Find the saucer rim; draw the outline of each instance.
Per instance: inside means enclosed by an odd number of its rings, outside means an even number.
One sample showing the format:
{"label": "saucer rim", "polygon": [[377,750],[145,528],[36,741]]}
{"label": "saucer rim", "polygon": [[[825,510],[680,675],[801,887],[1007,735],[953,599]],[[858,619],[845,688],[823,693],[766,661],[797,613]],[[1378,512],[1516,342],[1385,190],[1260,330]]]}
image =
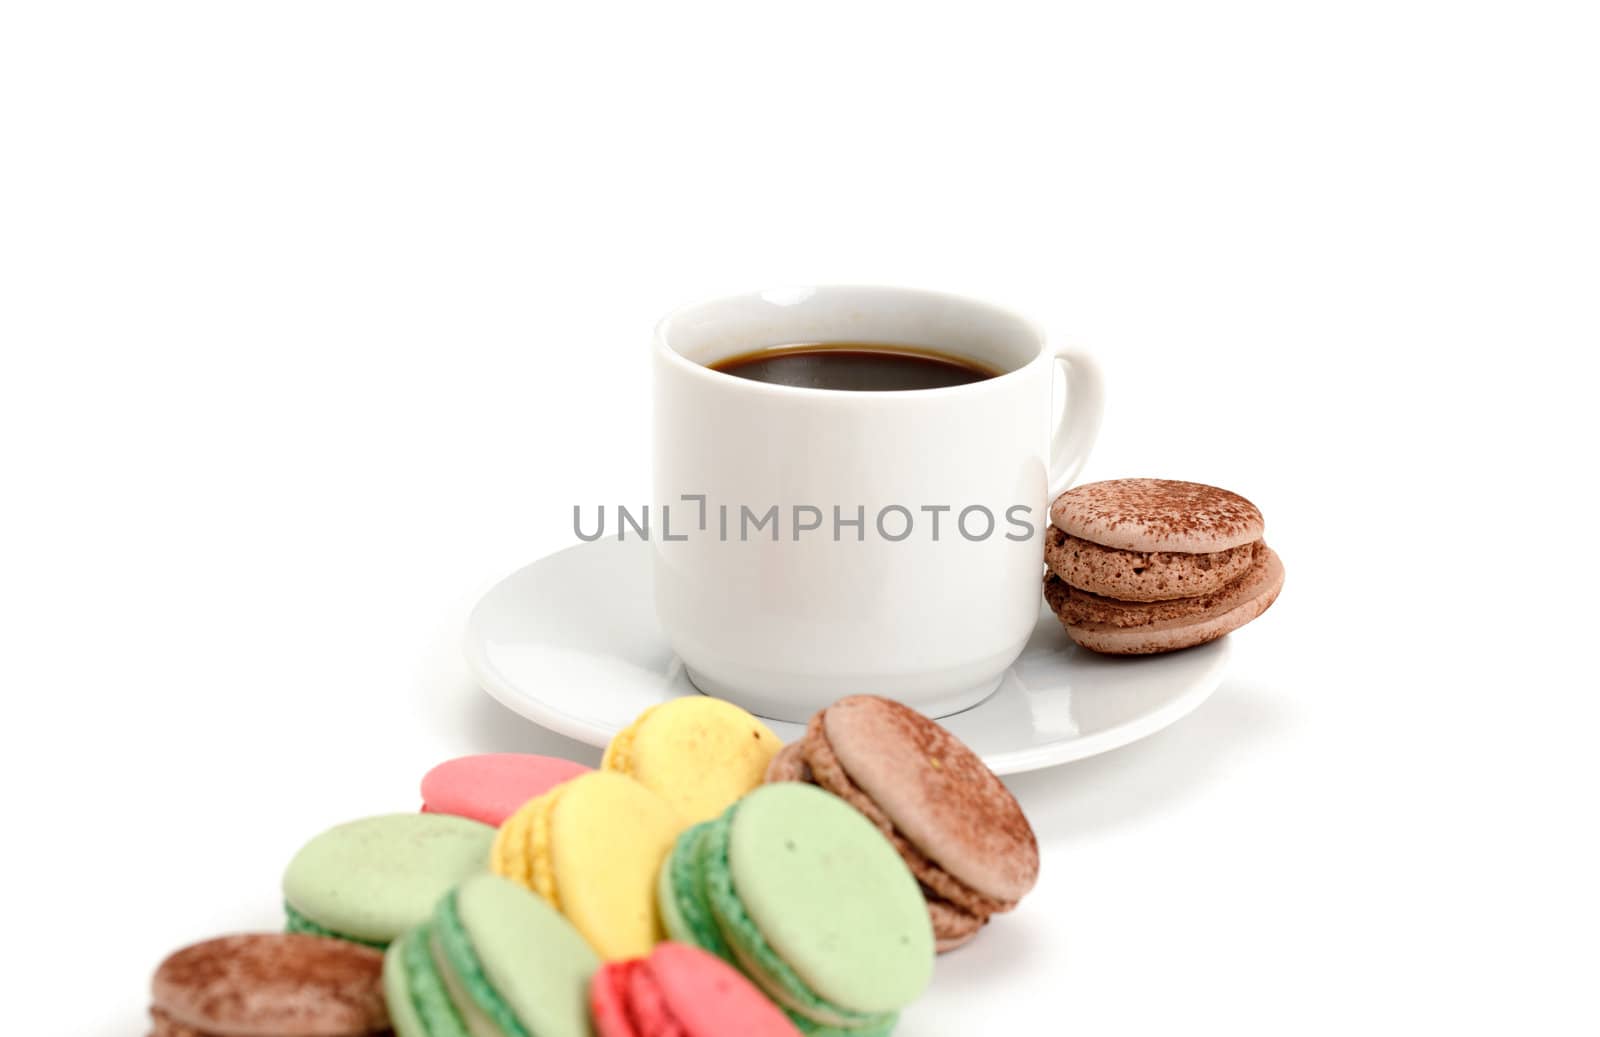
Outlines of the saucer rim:
{"label": "saucer rim", "polygon": [[[1202,674],[1180,695],[1160,707],[1118,725],[1087,736],[1067,738],[1045,744],[981,756],[987,766],[998,775],[1021,773],[1073,762],[1108,752],[1148,737],[1176,723],[1202,705],[1221,685],[1232,651],[1229,637],[1225,637],[1181,651],[1188,653],[1206,653],[1212,656]],[[500,579],[477,600],[468,617],[462,637],[463,653],[475,680],[494,700],[518,716],[561,735],[595,748],[604,748],[616,732],[608,726],[551,706],[547,699],[532,698],[503,677],[487,656],[487,638],[478,635],[482,610],[508,584],[518,579],[525,571],[564,554],[592,547],[582,542],[535,559]],[[674,681],[684,664],[675,655],[663,680]],[[982,709],[993,700],[991,696],[954,716]],[[1138,657],[1127,657],[1128,665],[1138,665]],[[1048,614],[1048,608],[1041,603],[1041,614]]]}

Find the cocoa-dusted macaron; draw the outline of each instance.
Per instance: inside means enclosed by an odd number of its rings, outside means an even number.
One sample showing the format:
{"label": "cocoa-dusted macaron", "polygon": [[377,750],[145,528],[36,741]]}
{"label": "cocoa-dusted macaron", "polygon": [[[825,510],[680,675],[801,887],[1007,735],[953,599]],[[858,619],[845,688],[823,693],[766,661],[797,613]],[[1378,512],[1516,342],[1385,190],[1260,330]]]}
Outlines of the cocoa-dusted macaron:
{"label": "cocoa-dusted macaron", "polygon": [[1082,647],[1109,654],[1151,654],[1189,647],[1214,640],[1256,618],[1274,602],[1285,577],[1280,559],[1263,541],[1264,520],[1255,505],[1237,494],[1204,484],[1156,479],[1123,479],[1088,484],[1063,493],[1051,507],[1052,526],[1046,534],[1044,595],[1071,638]]}
{"label": "cocoa-dusted macaron", "polygon": [[939,951],[947,951],[971,939],[992,915],[1012,910],[1035,883],[1039,868],[1038,845],[1028,820],[1008,789],[966,745],[938,724],[902,704],[881,697],[857,695],[843,698],[811,717],[805,736],[779,753],[768,768],[767,781],[803,781],[818,785],[854,806],[888,838],[922,886]]}
{"label": "cocoa-dusted macaron", "polygon": [[163,961],[152,978],[151,1037],[361,1037],[388,1032],[390,1024],[382,991],[383,956],[378,950],[343,940],[295,933],[247,933],[220,937],[185,947]]}

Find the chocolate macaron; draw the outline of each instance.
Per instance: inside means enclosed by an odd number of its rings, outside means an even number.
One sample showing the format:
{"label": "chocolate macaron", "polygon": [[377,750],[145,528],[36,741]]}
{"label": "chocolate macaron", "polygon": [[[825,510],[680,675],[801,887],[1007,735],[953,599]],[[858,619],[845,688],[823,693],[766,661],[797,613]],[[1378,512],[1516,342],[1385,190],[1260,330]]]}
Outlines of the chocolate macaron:
{"label": "chocolate macaron", "polygon": [[767,782],[800,781],[816,784],[852,805],[886,836],[922,886],[939,951],[947,951],[971,939],[992,915],[1010,911],[1036,882],[1040,855],[1032,828],[1009,790],[966,745],[932,720],[893,700],[861,695],[843,698],[811,717],[805,736],[779,753],[768,768]]}
{"label": "chocolate macaron", "polygon": [[215,938],[179,950],[162,962],[152,979],[151,1037],[360,1037],[389,1033],[390,1025],[381,986],[383,955],[374,949],[339,939],[296,933],[246,933]]}
{"label": "chocolate macaron", "polygon": [[1263,515],[1249,500],[1228,491],[1198,483],[1151,479],[1123,479],[1087,484],[1064,493],[1053,503],[1045,550],[1044,596],[1075,643],[1106,654],[1151,654],[1195,646],[1223,636],[1256,618],[1272,604],[1282,587],[1285,572],[1277,555],[1263,542]]}

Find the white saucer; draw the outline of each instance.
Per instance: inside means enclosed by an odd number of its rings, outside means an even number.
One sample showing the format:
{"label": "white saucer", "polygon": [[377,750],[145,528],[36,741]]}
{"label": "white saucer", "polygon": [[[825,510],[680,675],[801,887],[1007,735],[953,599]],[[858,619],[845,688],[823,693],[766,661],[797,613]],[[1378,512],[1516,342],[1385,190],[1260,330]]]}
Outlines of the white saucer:
{"label": "white saucer", "polygon": [[[642,540],[601,540],[564,550],[517,571],[492,589],[476,606],[469,619],[465,647],[468,662],[486,691],[509,709],[549,729],[594,746],[603,746],[647,706],[695,691],[654,619],[651,546]],[[1033,770],[1096,755],[1153,734],[1191,712],[1218,687],[1229,653],[1227,638],[1171,654],[1128,658],[1099,656],[1073,646],[1042,601],[1039,622],[1025,649],[992,696],[973,708],[940,720],[1000,774]],[[769,726],[787,743],[803,733],[803,725],[772,721]]]}

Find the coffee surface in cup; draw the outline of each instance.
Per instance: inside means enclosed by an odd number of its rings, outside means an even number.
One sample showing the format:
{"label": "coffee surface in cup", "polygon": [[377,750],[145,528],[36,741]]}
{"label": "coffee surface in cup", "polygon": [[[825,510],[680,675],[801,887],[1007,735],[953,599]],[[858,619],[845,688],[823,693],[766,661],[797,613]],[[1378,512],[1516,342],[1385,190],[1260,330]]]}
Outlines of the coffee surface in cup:
{"label": "coffee surface in cup", "polygon": [[995,377],[1001,372],[975,360],[920,347],[887,343],[841,342],[785,344],[739,354],[707,365],[714,370],[755,381],[808,388],[856,391],[897,391],[940,388],[963,385]]}

